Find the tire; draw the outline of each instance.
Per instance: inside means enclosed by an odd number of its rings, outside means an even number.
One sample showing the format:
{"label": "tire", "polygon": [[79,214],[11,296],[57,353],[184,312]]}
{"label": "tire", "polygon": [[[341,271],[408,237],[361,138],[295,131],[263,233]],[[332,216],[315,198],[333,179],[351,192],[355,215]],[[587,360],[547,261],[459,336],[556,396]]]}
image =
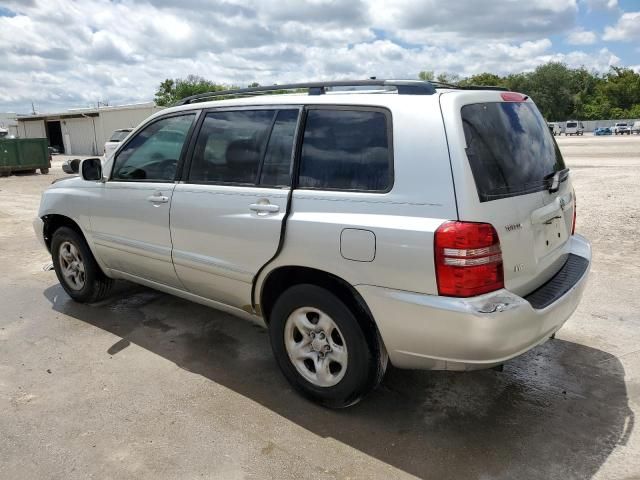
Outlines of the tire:
{"label": "tire", "polygon": [[40,170],[41,174],[48,174],[49,172],[49,168],[41,168]]}
{"label": "tire", "polygon": [[73,300],[80,303],[90,303],[98,301],[106,297],[114,281],[106,277],[98,265],[85,240],[79,233],[69,227],[60,227],[54,232],[51,245],[52,260],[55,272],[62,287]]}
{"label": "tire", "polygon": [[[293,387],[309,399],[329,408],[345,408],[356,403],[379,384],[383,377],[387,364],[387,356],[374,325],[369,329],[363,329],[354,312],[335,295],[326,289],[310,284],[300,284],[287,289],[276,301],[270,316],[269,331],[273,353],[282,372]],[[305,356],[295,364],[290,355],[294,356],[297,351]],[[317,365],[326,367],[319,376],[316,370]],[[305,334],[303,325],[312,327]],[[329,352],[321,355],[325,348]],[[305,345],[298,350],[297,345]]]}

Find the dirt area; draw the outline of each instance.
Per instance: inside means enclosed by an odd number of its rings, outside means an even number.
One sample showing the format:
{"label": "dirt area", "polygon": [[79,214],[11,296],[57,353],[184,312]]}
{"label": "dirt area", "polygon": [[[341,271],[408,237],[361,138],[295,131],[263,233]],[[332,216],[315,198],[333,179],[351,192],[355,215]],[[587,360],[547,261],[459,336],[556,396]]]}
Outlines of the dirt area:
{"label": "dirt area", "polygon": [[407,478],[413,476],[438,479],[621,479],[640,478],[640,434],[633,424],[640,407],[640,137],[559,137],[558,141],[573,175],[578,201],[577,231],[593,241],[594,262],[584,301],[555,339],[508,363],[503,372],[485,371],[466,373],[400,371],[391,368],[381,388],[356,407],[342,411],[328,411],[306,401],[295,394],[278,371],[264,330],[243,320],[148,289],[121,282],[113,296],[100,304],[82,306],[69,300],[52,272],[42,269],[51,260],[33,236],[31,222],[37,211],[41,192],[59,175],[62,157],[56,157],[50,174],[0,177],[0,479],[163,478],[294,478]]}

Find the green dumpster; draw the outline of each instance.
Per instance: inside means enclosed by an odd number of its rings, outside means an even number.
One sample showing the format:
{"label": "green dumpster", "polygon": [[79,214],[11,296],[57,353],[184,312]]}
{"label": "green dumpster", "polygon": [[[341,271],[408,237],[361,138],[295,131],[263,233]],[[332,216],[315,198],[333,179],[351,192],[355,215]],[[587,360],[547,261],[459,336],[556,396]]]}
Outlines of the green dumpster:
{"label": "green dumpster", "polygon": [[42,174],[47,174],[51,165],[51,159],[48,149],[48,142],[46,138],[0,138],[0,175],[4,176],[9,175],[14,172],[27,171],[34,171],[39,168]]}

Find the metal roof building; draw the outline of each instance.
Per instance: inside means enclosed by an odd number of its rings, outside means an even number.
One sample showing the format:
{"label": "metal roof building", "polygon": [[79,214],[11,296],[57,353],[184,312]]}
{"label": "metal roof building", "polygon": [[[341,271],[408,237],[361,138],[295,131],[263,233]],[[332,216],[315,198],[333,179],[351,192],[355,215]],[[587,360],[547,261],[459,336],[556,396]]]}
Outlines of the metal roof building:
{"label": "metal roof building", "polygon": [[96,108],[72,109],[65,112],[17,116],[17,136],[24,138],[48,138],[50,146],[56,147],[62,153],[69,155],[103,155],[104,144],[110,137],[114,130],[124,128],[133,128],[149,116],[162,108],[156,106],[153,102],[118,106],[108,106]]}

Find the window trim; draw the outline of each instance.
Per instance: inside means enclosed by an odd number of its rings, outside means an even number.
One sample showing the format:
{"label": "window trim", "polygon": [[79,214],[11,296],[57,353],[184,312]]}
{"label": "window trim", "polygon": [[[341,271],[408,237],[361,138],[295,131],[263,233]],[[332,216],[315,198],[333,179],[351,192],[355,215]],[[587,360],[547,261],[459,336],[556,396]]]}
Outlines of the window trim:
{"label": "window trim", "polygon": [[[296,104],[279,104],[267,105],[239,106],[228,106],[214,107],[203,109],[198,121],[197,129],[193,134],[185,160],[182,175],[182,183],[187,184],[221,186],[256,188],[266,188],[278,190],[291,189],[294,180],[293,171],[293,166],[295,161],[297,132],[298,133],[304,112],[304,106]],[[249,183],[214,181],[196,181],[189,178],[191,171],[196,144],[206,117],[210,113],[241,111],[255,111],[257,110],[273,110],[275,113],[270,125],[268,139],[260,160],[257,173],[253,183]],[[298,111],[298,115],[294,137],[294,143],[292,146],[290,168],[289,166],[290,180],[289,185],[281,186],[264,185],[259,183],[268,146],[279,112],[284,110],[294,110]]]}
{"label": "window trim", "polygon": [[[305,106],[305,124],[300,136],[300,148],[297,160],[297,168],[295,182],[295,186],[296,190],[312,191],[321,191],[351,193],[386,194],[391,192],[395,183],[394,155],[393,122],[393,116],[391,110],[385,107],[379,106],[355,105],[333,104],[312,104]],[[331,110],[376,112],[381,113],[385,116],[387,136],[388,141],[389,183],[387,189],[383,190],[350,189],[317,187],[301,187],[299,177],[302,164],[302,154],[304,146],[304,136],[306,132],[307,120],[308,114],[314,110]]]}
{"label": "window trim", "polygon": [[[201,118],[202,109],[189,109],[169,113],[154,117],[148,120],[130,133],[130,136],[126,142],[121,142],[113,156],[113,160],[107,181],[112,182],[141,183],[176,183],[181,179],[182,167],[184,163],[187,151],[194,133],[194,128]],[[175,174],[173,180],[158,180],[136,179],[127,179],[113,178],[113,175],[118,155],[126,148],[126,146],[136,138],[140,132],[161,120],[186,115],[195,115],[191,125],[187,131],[178,161]]]}

